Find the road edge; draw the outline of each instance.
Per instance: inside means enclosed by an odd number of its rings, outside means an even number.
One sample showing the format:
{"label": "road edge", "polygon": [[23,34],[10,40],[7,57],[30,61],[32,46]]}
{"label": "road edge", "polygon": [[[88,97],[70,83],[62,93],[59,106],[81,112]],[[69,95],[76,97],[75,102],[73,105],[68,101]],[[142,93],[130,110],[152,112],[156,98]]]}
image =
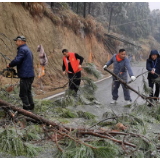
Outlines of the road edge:
{"label": "road edge", "polygon": [[[49,100],[53,98],[57,97],[64,94],[65,92],[64,91],[59,93],[58,93],[48,97],[41,99],[44,100]],[[95,83],[95,84],[110,78],[113,76],[109,76],[109,77],[104,78],[93,83]]]}

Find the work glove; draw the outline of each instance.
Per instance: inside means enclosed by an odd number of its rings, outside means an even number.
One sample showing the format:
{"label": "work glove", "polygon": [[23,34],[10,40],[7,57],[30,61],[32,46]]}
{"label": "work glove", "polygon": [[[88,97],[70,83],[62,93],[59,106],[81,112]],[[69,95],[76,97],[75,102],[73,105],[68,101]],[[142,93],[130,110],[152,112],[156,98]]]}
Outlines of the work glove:
{"label": "work glove", "polygon": [[136,77],[135,76],[131,76],[131,80],[134,81],[136,80]]}
{"label": "work glove", "polygon": [[107,68],[107,65],[105,65],[104,64],[103,69]]}

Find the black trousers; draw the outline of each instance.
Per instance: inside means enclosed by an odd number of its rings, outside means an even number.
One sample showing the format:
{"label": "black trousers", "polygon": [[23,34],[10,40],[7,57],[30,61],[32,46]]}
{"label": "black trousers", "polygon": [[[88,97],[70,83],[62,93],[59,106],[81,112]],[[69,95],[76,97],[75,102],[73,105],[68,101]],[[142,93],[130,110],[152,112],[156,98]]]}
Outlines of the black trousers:
{"label": "black trousers", "polygon": [[[159,97],[159,85],[155,83],[151,82],[153,81],[149,79],[148,81],[150,89],[151,87],[152,89],[152,90],[149,96],[152,97]],[[155,84],[155,93],[153,93],[153,88]]]}
{"label": "black trousers", "polygon": [[69,88],[70,90],[74,90],[76,94],[78,90],[80,85],[81,79],[81,71],[77,72],[79,73],[73,74],[68,73],[69,83]]}
{"label": "black trousers", "polygon": [[32,78],[21,78],[20,81],[20,92],[19,96],[21,99],[23,103],[23,109],[30,110],[34,108],[34,104],[32,95],[31,91],[31,87],[34,79],[34,77],[30,77]]}

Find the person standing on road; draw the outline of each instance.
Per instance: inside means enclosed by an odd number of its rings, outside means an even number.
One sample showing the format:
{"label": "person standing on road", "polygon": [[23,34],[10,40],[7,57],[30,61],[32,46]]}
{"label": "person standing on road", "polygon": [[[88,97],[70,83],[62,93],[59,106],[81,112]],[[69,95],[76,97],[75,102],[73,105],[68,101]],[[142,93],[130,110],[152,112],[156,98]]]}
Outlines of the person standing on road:
{"label": "person standing on road", "polygon": [[130,55],[129,57],[129,61],[130,63],[132,59],[132,55]]}
{"label": "person standing on road", "polygon": [[142,57],[140,53],[139,58],[140,56],[140,61],[142,61]]}
{"label": "person standing on road", "polygon": [[[107,68],[108,67],[113,63],[113,73],[120,77],[123,81],[127,82],[128,80],[127,71],[127,69],[132,81],[134,81],[136,78],[133,74],[128,58],[125,55],[125,51],[124,49],[120,49],[118,54],[114,54],[112,58],[105,64],[107,65],[104,65],[103,69]],[[119,81],[114,77],[113,76],[112,91],[112,99],[111,104],[115,104],[117,102],[118,96],[118,90],[120,85],[120,81]],[[127,104],[131,104],[131,100],[132,102],[130,95],[129,89],[128,89],[122,84],[121,83],[123,90],[124,94],[124,98],[127,102]]]}
{"label": "person standing on road", "polygon": [[72,53],[68,52],[68,50],[67,49],[63,49],[62,52],[64,56],[63,57],[63,67],[62,65],[63,75],[67,74],[66,73],[65,70],[67,71],[69,80],[69,88],[70,90],[74,90],[75,92],[75,97],[77,94],[77,92],[79,88],[81,80],[81,69],[83,61],[84,58],[79,55],[76,53]]}
{"label": "person standing on road", "polygon": [[14,60],[13,60],[6,66],[8,67],[12,67],[17,66],[18,77],[20,78],[20,91],[19,96],[21,99],[23,103],[23,109],[27,110],[31,110],[34,109],[34,104],[32,95],[31,91],[31,87],[34,79],[35,74],[34,76],[33,61],[33,55],[31,51],[26,44],[26,38],[23,36],[19,36],[13,41],[16,41],[16,44],[18,48],[17,55]]}
{"label": "person standing on road", "polygon": [[[151,97],[155,97],[158,98],[159,96],[159,85],[153,82],[153,80],[157,78],[158,76],[159,74],[160,76],[160,58],[159,54],[157,50],[151,50],[150,56],[149,57],[146,62],[146,69],[149,71],[147,79],[148,79],[148,82],[150,89],[151,87],[151,91],[149,96]],[[153,90],[155,84],[155,91],[153,94]],[[148,106],[151,106],[149,103]],[[157,99],[153,99],[155,100],[157,101]],[[152,99],[150,100],[151,102],[152,100]]]}

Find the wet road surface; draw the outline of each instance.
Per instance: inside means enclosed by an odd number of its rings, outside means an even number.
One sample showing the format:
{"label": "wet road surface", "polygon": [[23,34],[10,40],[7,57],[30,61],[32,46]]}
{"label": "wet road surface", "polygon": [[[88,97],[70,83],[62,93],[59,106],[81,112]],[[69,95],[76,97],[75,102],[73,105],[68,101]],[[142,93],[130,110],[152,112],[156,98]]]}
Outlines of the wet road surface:
{"label": "wet road surface", "polygon": [[[120,85],[119,92],[119,97],[117,103],[118,104],[110,104],[110,103],[112,100],[111,88],[112,86],[112,77],[95,84],[99,87],[95,93],[95,96],[97,100],[102,104],[100,105],[93,105],[77,106],[73,109],[75,109],[75,111],[81,110],[83,111],[92,113],[102,119],[103,112],[104,113],[108,111],[112,111],[112,110],[117,114],[124,113],[129,111],[129,108],[123,107],[128,104],[127,103],[124,99],[123,90],[121,86]],[[136,90],[141,92],[143,89],[143,80],[142,76],[139,76],[134,82],[130,83],[130,86]],[[136,76],[146,71],[145,67],[145,63],[144,63],[133,66],[132,65],[133,74]],[[138,96],[137,94],[131,91],[130,92],[132,102],[134,102]],[[139,105],[145,103],[145,101],[139,97],[137,101]],[[145,73],[145,79],[146,77],[147,73],[146,75]],[[127,79],[130,81],[130,78]],[[71,107],[70,107],[68,108],[73,108]]]}

